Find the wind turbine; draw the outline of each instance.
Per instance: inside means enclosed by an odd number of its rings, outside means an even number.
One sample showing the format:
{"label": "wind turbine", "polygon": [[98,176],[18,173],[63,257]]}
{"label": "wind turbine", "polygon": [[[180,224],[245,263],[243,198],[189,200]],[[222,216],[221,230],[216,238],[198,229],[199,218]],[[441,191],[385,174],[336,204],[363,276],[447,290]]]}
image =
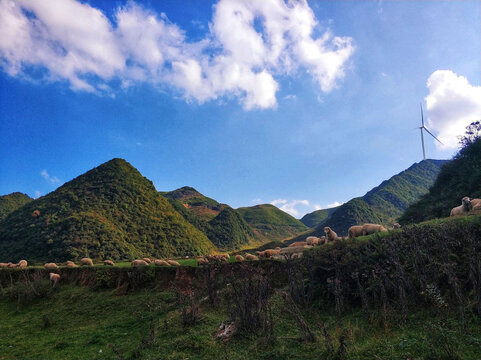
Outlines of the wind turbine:
{"label": "wind turbine", "polygon": [[421,114],[422,126],[417,128],[421,129],[420,130],[421,134],[422,145],[423,155],[423,159],[426,160],[425,146],[424,141],[423,130],[424,130],[428,133],[436,140],[440,143],[444,145],[441,141],[434,136],[425,126],[424,123],[423,112],[422,103],[420,103],[421,110]]}

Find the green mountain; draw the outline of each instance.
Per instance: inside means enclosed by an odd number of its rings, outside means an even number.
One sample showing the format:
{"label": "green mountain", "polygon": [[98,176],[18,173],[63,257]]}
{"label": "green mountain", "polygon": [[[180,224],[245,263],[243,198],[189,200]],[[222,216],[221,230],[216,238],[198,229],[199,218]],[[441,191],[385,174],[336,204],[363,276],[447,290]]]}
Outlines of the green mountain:
{"label": "green mountain", "polygon": [[256,245],[257,241],[253,231],[237,211],[229,207],[227,207],[217,216],[209,222],[209,227],[206,232],[209,238],[219,249],[228,250],[234,250],[246,248],[246,247]]}
{"label": "green mountain", "polygon": [[246,207],[238,208],[237,211],[254,231],[257,237],[258,238],[264,241],[274,241],[292,237],[309,229],[301,222],[290,215],[279,209],[275,206],[270,204],[263,204],[250,207]]}
{"label": "green mountain", "polygon": [[8,214],[19,208],[29,202],[34,200],[27,195],[19,192],[15,192],[7,195],[0,196],[0,221],[4,219]]}
{"label": "green mountain", "polygon": [[322,225],[332,214],[335,211],[340,207],[338,206],[335,207],[326,209],[317,210],[313,212],[307,214],[303,216],[300,220],[300,221],[308,227],[311,228]]}
{"label": "green mountain", "polygon": [[60,261],[88,256],[94,258],[129,259],[144,256],[159,257],[204,254],[216,249],[205,235],[190,224],[157,192],[151,181],[142,176],[132,165],[121,159],[114,159],[95,168],[67,183],[48,195],[30,202],[8,215],[0,224],[0,261],[15,261],[21,258],[40,261]]}
{"label": "green mountain", "polygon": [[408,206],[416,201],[423,195],[427,193],[429,188],[435,181],[439,173],[441,168],[446,162],[445,160],[425,160],[416,163],[409,168],[390,178],[371,190],[362,197],[355,198],[342,205],[327,218],[322,224],[311,231],[289,241],[298,241],[310,235],[319,236],[324,235],[324,226],[329,226],[340,235],[347,235],[347,231],[350,226],[366,223],[376,223],[391,226],[401,216]]}
{"label": "green mountain", "polygon": [[215,200],[205,196],[192,187],[185,186],[176,190],[168,192],[161,192],[162,195],[168,199],[177,200],[199,217],[207,221],[212,219],[218,215],[227,205],[219,203]]}
{"label": "green mountain", "polygon": [[459,152],[452,160],[443,166],[436,180],[433,185],[425,195],[417,202],[408,207],[404,214],[400,217],[400,223],[404,224],[409,223],[415,223],[435,218],[449,216],[451,209],[461,204],[461,199],[466,196],[473,198],[481,198],[481,139],[468,144],[463,148]]}
{"label": "green mountain", "polygon": [[206,235],[212,243],[220,249],[226,251],[241,249],[249,245],[256,245],[258,240],[253,231],[237,211],[226,205],[222,206],[223,210],[216,216],[208,221],[204,217],[197,215],[195,210],[191,207],[187,207],[181,202],[172,198],[167,198],[174,209],[178,211],[184,218],[184,219]]}

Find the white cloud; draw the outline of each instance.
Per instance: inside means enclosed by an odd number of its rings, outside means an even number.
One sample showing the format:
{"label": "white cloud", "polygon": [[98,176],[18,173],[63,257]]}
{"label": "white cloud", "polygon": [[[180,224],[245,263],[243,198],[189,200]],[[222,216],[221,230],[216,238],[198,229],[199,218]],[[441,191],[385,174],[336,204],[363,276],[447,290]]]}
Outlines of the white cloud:
{"label": "white cloud", "polygon": [[294,100],[298,97],[294,94],[289,94],[285,96],[284,95],[283,100]]}
{"label": "white cloud", "polygon": [[[273,0],[269,1],[221,0],[213,8],[213,17],[207,34],[199,41],[189,42],[183,30],[169,20],[165,14],[157,14],[131,1],[114,12],[114,22],[110,21],[100,10],[74,0],[0,0],[0,63],[4,71],[15,77],[32,78],[32,68],[43,74],[42,81],[66,81],[72,90],[111,94],[145,82],[164,89],[174,90],[188,101],[204,102],[226,96],[238,98],[246,110],[257,108],[273,108],[277,106],[276,94],[279,88],[276,78],[304,71],[310,74],[323,93],[331,91],[344,76],[346,65],[354,50],[352,38],[334,36],[329,29],[319,29],[313,12],[305,0]],[[312,36],[317,30],[324,30],[318,38]]]}
{"label": "white cloud", "polygon": [[34,199],[35,199],[39,198],[42,194],[40,191],[36,190],[34,192]]}
{"label": "white cloud", "polygon": [[332,208],[334,207],[337,207],[343,204],[343,203],[336,201],[335,202],[328,204],[323,208],[327,209]]}
{"label": "white cloud", "polygon": [[429,115],[428,118],[428,127],[438,133],[437,137],[444,143],[444,146],[436,142],[436,144],[442,148],[457,148],[459,140],[458,136],[463,135],[466,127],[472,122],[481,119],[481,86],[472,86],[465,77],[460,76],[449,70],[436,70],[429,78],[427,82],[429,93],[425,98]]}
{"label": "white cloud", "polygon": [[50,176],[46,170],[42,170],[40,174],[43,178],[52,184],[57,184],[61,183],[61,181],[58,177],[54,176]]}
{"label": "white cloud", "polygon": [[309,206],[310,204],[308,200],[291,200],[289,201],[285,199],[277,199],[273,201],[272,200],[271,204],[278,207],[280,209],[295,217],[299,216],[299,209],[295,208],[301,205],[305,207]]}

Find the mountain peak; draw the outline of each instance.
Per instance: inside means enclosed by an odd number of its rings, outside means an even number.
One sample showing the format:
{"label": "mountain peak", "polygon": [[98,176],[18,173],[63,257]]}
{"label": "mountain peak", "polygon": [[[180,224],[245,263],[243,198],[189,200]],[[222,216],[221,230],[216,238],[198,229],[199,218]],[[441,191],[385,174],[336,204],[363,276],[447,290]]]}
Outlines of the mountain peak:
{"label": "mountain peak", "polygon": [[136,257],[151,256],[158,257],[184,255],[199,255],[212,251],[214,247],[204,234],[185,221],[179,213],[156,190],[151,181],[141,175],[139,171],[123,159],[115,158],[89,171],[66,183],[48,195],[28,203],[5,218],[0,225],[0,253],[7,261],[21,255],[31,259],[59,261],[87,256],[94,258],[131,259]]}

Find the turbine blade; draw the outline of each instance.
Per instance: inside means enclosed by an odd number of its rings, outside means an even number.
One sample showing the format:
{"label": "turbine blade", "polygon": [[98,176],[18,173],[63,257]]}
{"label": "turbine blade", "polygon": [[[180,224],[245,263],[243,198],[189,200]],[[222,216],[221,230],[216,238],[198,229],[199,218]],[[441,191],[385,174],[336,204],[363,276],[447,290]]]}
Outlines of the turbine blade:
{"label": "turbine blade", "polygon": [[444,145],[439,139],[430,132],[427,128],[423,126],[424,130],[426,131],[434,138],[439,142]]}
{"label": "turbine blade", "polygon": [[421,113],[422,123],[422,127],[424,127],[423,111],[422,104],[423,103],[420,103]]}

